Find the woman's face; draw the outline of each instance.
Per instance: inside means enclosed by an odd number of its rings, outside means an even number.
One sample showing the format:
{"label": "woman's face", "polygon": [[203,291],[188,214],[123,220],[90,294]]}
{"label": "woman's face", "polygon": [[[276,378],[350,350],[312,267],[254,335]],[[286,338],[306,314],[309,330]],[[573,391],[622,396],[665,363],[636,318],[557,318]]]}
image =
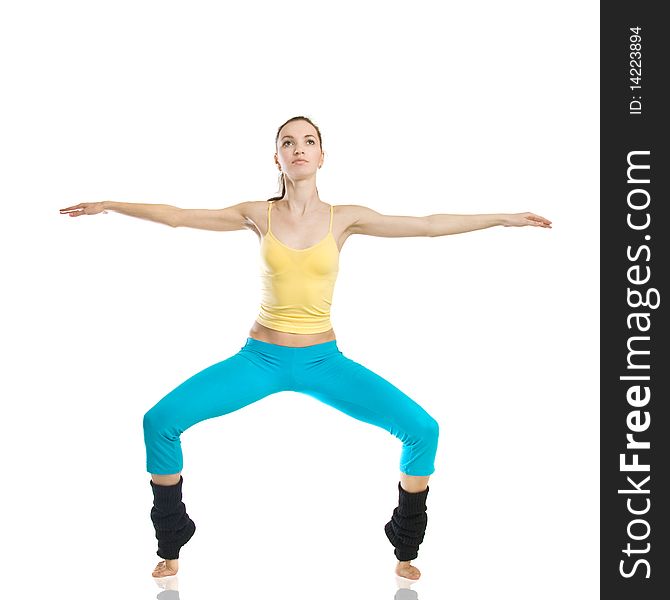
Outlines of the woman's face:
{"label": "woman's face", "polygon": [[274,158],[281,171],[288,175],[292,180],[304,178],[306,176],[313,176],[317,169],[323,164],[323,154],[316,129],[309,122],[302,120],[297,120],[287,124],[281,129],[277,143],[277,151]]}

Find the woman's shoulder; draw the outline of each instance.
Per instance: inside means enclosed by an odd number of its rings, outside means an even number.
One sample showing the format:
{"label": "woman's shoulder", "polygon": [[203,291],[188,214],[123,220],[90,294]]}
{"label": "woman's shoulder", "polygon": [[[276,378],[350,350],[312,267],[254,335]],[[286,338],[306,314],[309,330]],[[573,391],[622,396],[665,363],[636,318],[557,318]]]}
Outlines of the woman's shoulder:
{"label": "woman's shoulder", "polygon": [[357,220],[368,211],[371,210],[367,207],[362,205],[352,204],[341,204],[339,205],[334,205],[334,211],[338,213],[342,218],[348,222],[354,222]]}
{"label": "woman's shoulder", "polygon": [[256,232],[260,232],[260,224],[266,221],[267,207],[270,203],[266,200],[252,200],[242,202],[236,206],[245,223],[245,228],[250,229]]}
{"label": "woman's shoulder", "polygon": [[270,200],[253,200],[245,203],[248,216],[257,218],[258,216],[267,212],[268,207],[270,204]]}

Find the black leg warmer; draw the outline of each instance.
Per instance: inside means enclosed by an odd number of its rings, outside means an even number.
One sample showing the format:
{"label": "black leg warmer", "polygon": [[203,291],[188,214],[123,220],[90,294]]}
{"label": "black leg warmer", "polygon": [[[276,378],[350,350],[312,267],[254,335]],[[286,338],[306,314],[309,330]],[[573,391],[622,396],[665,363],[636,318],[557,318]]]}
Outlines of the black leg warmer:
{"label": "black leg warmer", "polygon": [[183,477],[180,476],[180,481],[176,484],[169,486],[156,485],[151,479],[150,482],[154,496],[154,504],[151,510],[151,518],[155,529],[158,542],[158,556],[164,559],[178,559],[180,548],[188,542],[195,532],[196,528],[195,523],[189,518],[182,500],[182,489]]}
{"label": "black leg warmer", "polygon": [[393,510],[392,519],[385,526],[385,532],[390,542],[395,548],[395,556],[400,561],[409,561],[415,559],[418,555],[418,549],[424,538],[427,525],[427,515],[426,500],[429,488],[421,492],[411,493],[403,489],[400,483],[398,483],[399,495],[399,506]]}

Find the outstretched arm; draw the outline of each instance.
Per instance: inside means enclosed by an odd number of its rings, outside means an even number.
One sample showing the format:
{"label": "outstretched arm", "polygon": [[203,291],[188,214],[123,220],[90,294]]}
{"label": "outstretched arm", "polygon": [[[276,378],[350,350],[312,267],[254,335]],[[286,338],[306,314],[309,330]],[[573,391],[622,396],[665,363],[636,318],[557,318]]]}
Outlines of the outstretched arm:
{"label": "outstretched arm", "polygon": [[509,214],[476,214],[470,215],[448,214],[438,214],[427,216],[428,222],[429,236],[441,236],[468,232],[496,226],[514,227],[531,226],[547,228],[551,228],[551,222],[543,217],[530,212]]}
{"label": "outstretched arm", "polygon": [[248,228],[248,216],[252,202],[244,202],[221,209],[185,209],[170,205],[162,204],[129,203],[109,201],[84,203],[60,209],[61,214],[67,214],[71,217],[104,213],[110,210],[121,214],[164,224],[173,227],[186,227],[217,231],[234,231]]}
{"label": "outstretched arm", "polygon": [[181,209],[172,205],[160,204],[131,203],[108,201],[100,201],[98,202],[86,202],[60,209],[60,214],[67,214],[71,217],[77,217],[85,215],[105,214],[110,210],[122,214],[147,220],[175,227],[175,221]]}
{"label": "outstretched arm", "polygon": [[461,233],[498,226],[516,227],[531,226],[551,228],[551,222],[543,217],[529,212],[510,214],[474,214],[470,215],[456,214],[435,214],[423,217],[390,215],[381,214],[365,206],[353,205],[346,206],[350,220],[349,228],[352,234],[357,234],[386,237],[400,237],[423,236],[434,237]]}

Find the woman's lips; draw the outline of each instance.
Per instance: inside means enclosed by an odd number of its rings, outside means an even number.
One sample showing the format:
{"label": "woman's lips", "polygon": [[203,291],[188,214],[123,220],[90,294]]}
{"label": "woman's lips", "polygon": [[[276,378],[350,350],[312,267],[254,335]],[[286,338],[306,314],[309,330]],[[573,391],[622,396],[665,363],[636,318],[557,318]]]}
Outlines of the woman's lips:
{"label": "woman's lips", "polygon": [[301,159],[297,159],[299,160],[293,161],[293,164],[303,164],[308,162],[308,161]]}

